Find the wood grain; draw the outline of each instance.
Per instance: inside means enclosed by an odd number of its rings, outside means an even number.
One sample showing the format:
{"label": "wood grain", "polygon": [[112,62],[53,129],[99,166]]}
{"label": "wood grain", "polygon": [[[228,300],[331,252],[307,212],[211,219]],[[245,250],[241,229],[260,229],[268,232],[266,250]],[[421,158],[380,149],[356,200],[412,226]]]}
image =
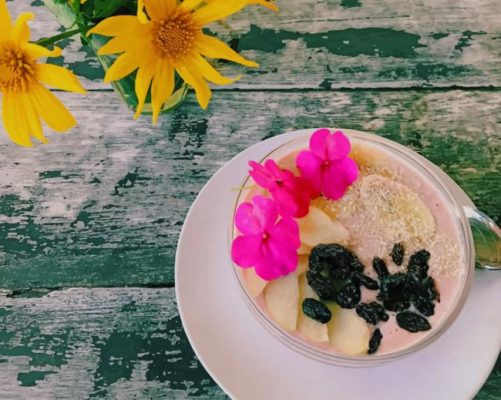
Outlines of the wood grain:
{"label": "wood grain", "polygon": [[122,399],[177,399],[192,396],[203,399],[221,399],[226,397],[203,369],[194,354],[184,333],[177,311],[173,289],[151,289],[147,290],[125,288],[121,289],[72,289],[32,298],[7,298],[0,295],[0,399],[101,399],[105,398]]}
{"label": "wood grain", "polygon": [[[232,43],[247,56],[258,61],[262,66],[256,70],[248,70],[234,88],[321,88],[329,89],[348,88],[408,87],[501,86],[501,18],[501,2],[497,0],[422,0],[410,2],[397,0],[370,0],[356,1],[278,0],[282,12],[277,14],[258,7],[249,7],[229,20],[234,32],[230,33],[215,24],[209,29],[226,40],[232,37]],[[84,84],[89,88],[107,88],[100,80],[104,74],[90,51],[82,46],[78,38],[71,38],[60,43],[66,47],[64,63],[77,73],[87,78]],[[27,1],[15,1],[8,5],[15,15],[28,9],[37,13],[37,20],[32,23],[34,38],[44,37],[57,33],[59,25],[52,14],[43,7],[28,7]],[[240,71],[238,67],[223,65],[222,70],[231,76]],[[31,4],[42,5],[41,0]],[[59,63],[63,60],[52,60]]]}
{"label": "wood grain", "polygon": [[335,126],[375,132],[409,146],[439,165],[461,185],[482,210],[501,222],[499,171],[501,167],[501,137],[499,133],[501,118],[501,93],[486,91],[351,91],[334,93],[301,91],[287,92],[218,92],[206,113],[201,111],[191,97],[183,107],[171,115],[162,116],[159,126],[151,127],[148,116],[133,123],[130,114],[113,92],[93,92],[84,97],[71,94],[58,94],[74,112],[81,125],[68,135],[49,134],[51,144],[30,149],[12,146],[1,134],[0,164],[4,176],[0,181],[0,287],[16,289],[38,287],[82,286],[165,285],[173,284],[173,264],[178,235],[188,208],[201,188],[217,169],[239,152],[262,139],[291,130],[319,126]]}

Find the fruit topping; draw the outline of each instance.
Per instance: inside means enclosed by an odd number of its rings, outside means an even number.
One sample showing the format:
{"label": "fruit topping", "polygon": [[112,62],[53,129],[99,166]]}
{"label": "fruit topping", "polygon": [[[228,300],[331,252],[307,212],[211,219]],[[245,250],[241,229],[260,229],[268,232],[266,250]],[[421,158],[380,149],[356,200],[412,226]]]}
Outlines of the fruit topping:
{"label": "fruit topping", "polygon": [[390,255],[393,261],[396,265],[401,266],[403,262],[404,256],[404,248],[402,243],[395,243],[393,247],[391,252]]}
{"label": "fruit topping", "polygon": [[361,274],[358,274],[354,276],[354,280],[358,282],[363,286],[370,290],[377,290],[379,289],[379,285],[377,281],[365,275]]}
{"label": "fruit topping", "polygon": [[298,312],[297,330],[308,339],[315,342],[324,343],[329,341],[327,325],[314,320],[305,315],[302,310],[302,304],[305,298],[309,298],[317,300],[318,298],[312,288],[307,283],[306,278],[304,275],[299,278],[300,298],[298,306],[299,314]]}
{"label": "fruit topping", "polygon": [[381,321],[386,321],[390,318],[382,305],[376,302],[369,303],[361,303],[356,306],[356,313],[367,322],[371,324],[375,325]]}
{"label": "fruit topping", "polygon": [[381,340],[383,336],[380,330],[376,329],[373,333],[371,339],[370,337],[369,345],[368,354],[372,354],[376,352],[379,347]]}
{"label": "fruit topping", "polygon": [[294,331],[296,327],[298,313],[299,291],[298,279],[296,274],[290,272],[290,274],[272,281],[268,283],[264,291],[264,298],[269,311],[274,320],[286,331]]}
{"label": "fruit topping", "polygon": [[359,285],[353,282],[350,282],[341,288],[338,292],[336,298],[336,302],[343,308],[351,309],[356,307],[356,305],[360,302],[361,298],[361,291]]}
{"label": "fruit topping", "polygon": [[330,321],[332,314],[328,307],[321,302],[313,298],[305,298],[302,303],[302,310],[305,315],[314,320],[324,324]]}
{"label": "fruit topping", "polygon": [[338,221],[334,221],[324,212],[317,207],[311,206],[307,215],[297,221],[299,225],[301,242],[306,247],[313,247],[320,244],[337,243],[347,244],[349,237],[348,231]]}
{"label": "fruit topping", "polygon": [[249,293],[253,298],[259,296],[267,284],[268,282],[258,276],[253,268],[247,268],[242,270],[243,275],[246,282]]}
{"label": "fruit topping", "polygon": [[336,349],[342,353],[350,355],[358,355],[366,353],[368,349],[368,344],[370,337],[370,331],[365,321],[356,315],[356,313],[352,310],[342,309],[334,305],[330,305],[332,316],[331,320],[328,324],[330,342]]}
{"label": "fruit topping", "polygon": [[360,273],[363,271],[364,267],[355,254],[340,244],[322,244],[313,248],[310,255],[309,264],[310,271],[314,272],[329,271],[331,277],[338,279],[348,279],[355,273]]}
{"label": "fruit topping", "polygon": [[322,300],[334,300],[336,297],[336,291],[328,278],[326,278],[319,274],[317,274],[310,270],[306,272],[307,283],[319,297]]}
{"label": "fruit topping", "polygon": [[378,300],[382,301],[385,308],[391,311],[402,311],[406,309],[410,306],[409,297],[409,293],[407,285],[407,275],[404,273],[397,273],[383,277],[380,281],[380,291],[377,296]]}
{"label": "fruit topping", "polygon": [[397,322],[400,327],[408,331],[413,333],[421,331],[426,331],[431,329],[431,326],[427,320],[427,319],[416,313],[407,311],[396,314],[396,318]]}
{"label": "fruit topping", "polygon": [[388,270],[385,261],[380,258],[375,257],[372,262],[373,268],[377,274],[380,280],[384,277],[389,275],[389,271]]}

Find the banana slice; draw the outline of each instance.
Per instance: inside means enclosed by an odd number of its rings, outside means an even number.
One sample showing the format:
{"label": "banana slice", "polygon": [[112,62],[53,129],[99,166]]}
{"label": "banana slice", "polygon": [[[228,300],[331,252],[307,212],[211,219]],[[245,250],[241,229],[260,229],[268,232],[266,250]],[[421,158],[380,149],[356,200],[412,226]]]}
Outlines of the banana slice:
{"label": "banana slice", "polygon": [[298,258],[298,264],[297,268],[295,272],[296,275],[299,276],[305,273],[309,268],[309,257],[307,256],[300,255]]}
{"label": "banana slice", "polygon": [[275,280],[269,282],[266,286],[264,292],[264,299],[270,313],[274,321],[286,331],[294,331],[296,328],[298,313],[299,289],[297,273],[290,273],[290,274]]}
{"label": "banana slice", "polygon": [[305,276],[304,275],[299,278],[300,297],[298,313],[297,330],[307,338],[312,341],[322,343],[328,342],[329,340],[327,324],[320,323],[306,316],[302,311],[302,303],[305,298],[311,298],[318,299],[318,297],[308,284]]}
{"label": "banana slice", "polygon": [[366,322],[362,318],[358,317],[354,310],[342,309],[337,305],[333,304],[329,306],[332,313],[332,318],[327,325],[330,343],[335,349],[344,354],[351,355],[356,355],[367,354],[368,346],[371,334]]}
{"label": "banana slice", "polygon": [[340,243],[338,244],[346,245],[349,239],[349,232],[337,221],[332,221],[329,216],[318,208],[310,205],[309,213],[303,218],[297,220],[299,225],[301,242],[305,245],[311,247],[321,244]]}
{"label": "banana slice", "polygon": [[246,268],[242,270],[242,271],[249,293],[253,298],[259,296],[268,283],[268,281],[264,280],[257,275],[254,268]]}
{"label": "banana slice", "polygon": [[384,226],[387,233],[391,233],[393,237],[391,238],[382,237],[382,239],[390,240],[396,238],[413,239],[411,238],[425,240],[434,235],[436,226],[434,218],[430,210],[417,194],[406,186],[393,180],[373,173],[362,180],[361,193],[365,198],[365,203],[370,205],[370,210],[366,210],[379,226]]}

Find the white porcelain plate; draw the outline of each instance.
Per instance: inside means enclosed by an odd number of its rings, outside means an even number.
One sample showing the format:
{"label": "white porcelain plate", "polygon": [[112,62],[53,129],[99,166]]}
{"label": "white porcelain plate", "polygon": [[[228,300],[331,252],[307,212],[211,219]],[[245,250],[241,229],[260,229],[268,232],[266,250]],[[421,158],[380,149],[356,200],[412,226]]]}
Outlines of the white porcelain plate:
{"label": "white porcelain plate", "polygon": [[200,193],[192,206],[184,224],[177,249],[175,270],[177,299],[183,325],[196,354],[213,379],[233,398],[241,400],[253,399],[374,399],[397,400],[470,399],[481,388],[492,368],[501,348],[501,273],[497,271],[477,271],[471,294],[461,314],[451,327],[435,342],[407,358],[376,367],[353,369],[323,364],[296,353],[277,340],[258,323],[246,304],[235,279],[229,254],[228,233],[237,192],[231,189],[241,184],[247,173],[247,161],[261,159],[276,147],[291,139],[312,131],[298,131],[274,137],[253,146],[238,155],[217,172]]}

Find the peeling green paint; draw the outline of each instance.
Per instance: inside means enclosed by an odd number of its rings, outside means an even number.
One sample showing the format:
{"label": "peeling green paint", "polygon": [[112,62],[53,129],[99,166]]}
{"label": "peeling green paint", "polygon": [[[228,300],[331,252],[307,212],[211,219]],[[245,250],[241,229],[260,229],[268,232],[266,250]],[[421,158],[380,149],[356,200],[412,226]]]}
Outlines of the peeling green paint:
{"label": "peeling green paint", "polygon": [[457,76],[471,71],[471,68],[467,66],[463,66],[442,64],[434,64],[419,63],[408,67],[396,67],[392,69],[384,70],[380,71],[377,75],[378,78],[393,80],[400,79],[417,79],[426,81],[430,81],[433,79],[438,77],[445,78],[449,76]]}
{"label": "peeling green paint", "polygon": [[31,387],[36,386],[37,382],[44,379],[47,375],[55,373],[56,372],[50,371],[32,371],[28,372],[22,372],[18,373],[17,378],[17,379],[20,383],[20,386],[27,387]]}
{"label": "peeling green paint", "polygon": [[479,31],[473,31],[467,30],[462,33],[462,34],[461,38],[460,38],[455,46],[455,50],[463,51],[462,50],[466,47],[470,47],[473,36],[478,35],[485,35],[486,33],[487,32]]}
{"label": "peeling green paint", "polygon": [[252,24],[248,33],[241,36],[238,46],[240,50],[258,50],[266,52],[277,52],[285,47],[285,40],[303,40],[308,48],[317,49],[324,49],[333,54],[352,57],[363,55],[372,55],[382,57],[412,58],[416,53],[416,49],[425,46],[419,43],[420,36],[409,32],[387,28],[350,28],[342,30],[333,30],[314,34],[293,32],[281,30],[263,29]]}
{"label": "peeling green paint", "polygon": [[444,33],[440,32],[436,33],[433,33],[431,36],[433,39],[438,40],[446,37],[449,36],[449,33],[445,32]]}
{"label": "peeling green paint", "polygon": [[341,0],[341,7],[348,8],[361,7],[362,5],[360,1],[361,0]]}

